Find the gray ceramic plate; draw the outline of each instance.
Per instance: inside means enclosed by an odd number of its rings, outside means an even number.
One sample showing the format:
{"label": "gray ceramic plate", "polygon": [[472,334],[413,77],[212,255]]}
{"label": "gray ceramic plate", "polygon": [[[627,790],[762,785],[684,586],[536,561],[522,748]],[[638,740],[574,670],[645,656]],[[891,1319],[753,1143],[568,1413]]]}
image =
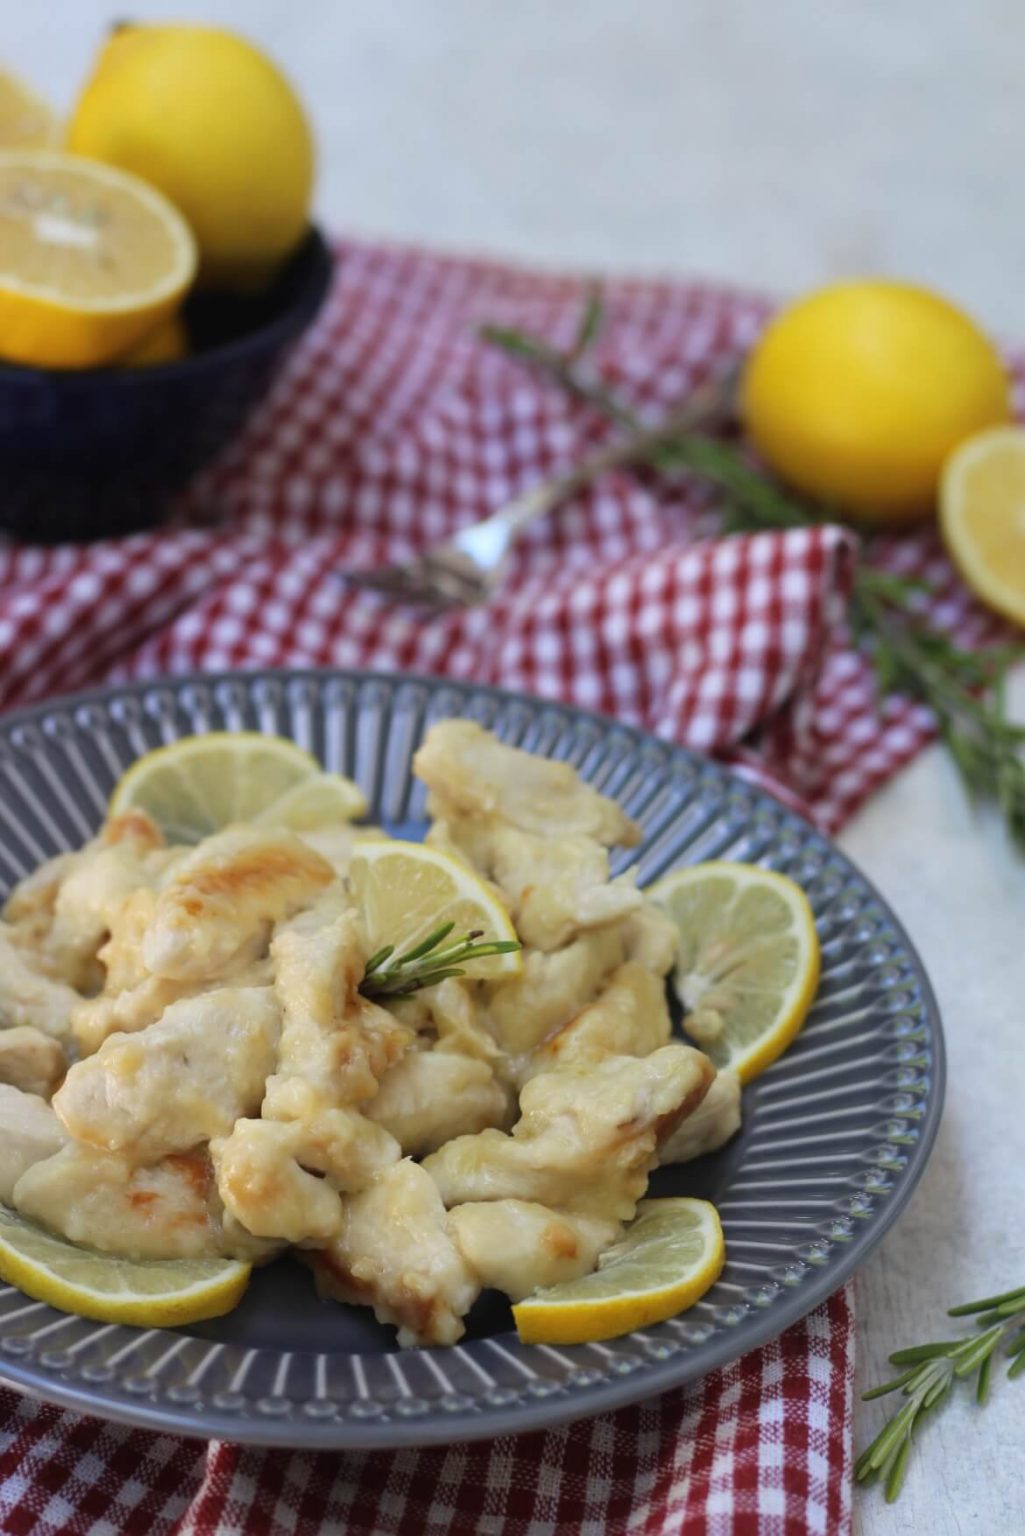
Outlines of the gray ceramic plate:
{"label": "gray ceramic plate", "polygon": [[60,1314],[0,1285],[0,1376],[34,1394],[86,1412],[185,1434],[311,1448],[427,1444],[520,1431],[607,1409],[698,1377],[775,1336],[835,1290],[873,1248],[904,1205],[925,1165],[940,1117],[944,1074],[942,1031],[929,983],[905,932],[873,888],[821,834],[770,798],[705,760],[608,720],[498,691],[430,680],[320,673],[200,677],[107,690],[10,717],[0,724],[0,884],[5,889],[46,856],[82,842],[100,822],[110,788],[128,762],[152,747],[198,730],[255,728],[291,736],[333,768],[355,776],[371,798],[373,818],[410,837],[423,830],[423,794],[410,775],[410,757],[431,722],[454,714],[477,718],[506,740],[571,762],[643,823],[640,874],[645,884],[676,865],[717,857],[754,861],[789,873],[806,888],[816,914],[825,960],[819,998],[796,1045],[745,1093],[743,1132],[718,1155],[655,1175],[652,1193],[692,1193],[714,1199],[724,1219],[729,1259],[721,1280],[696,1307],[678,1319],[605,1344],[556,1349],[519,1344],[504,1300],[483,1297],[458,1348],[400,1352],[368,1311],[318,1302],[307,1272],[288,1259],[256,1274],[241,1308],[227,1318],[173,1332],[100,1325]]}

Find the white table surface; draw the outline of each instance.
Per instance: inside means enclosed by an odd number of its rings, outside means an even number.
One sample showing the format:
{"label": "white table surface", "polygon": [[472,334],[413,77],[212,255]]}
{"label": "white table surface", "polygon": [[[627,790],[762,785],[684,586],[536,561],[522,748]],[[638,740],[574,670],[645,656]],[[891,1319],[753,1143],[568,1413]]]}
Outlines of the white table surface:
{"label": "white table surface", "polygon": [[[972,7],[910,0],[895,8],[881,0],[729,0],[388,0],[208,0],[183,9],[245,30],[280,57],[307,98],[321,141],[320,211],[334,226],[560,263],[709,275],[782,292],[853,271],[890,271],[941,287],[992,326],[1025,338],[1025,208],[1020,195],[1021,102],[1025,96],[1025,9],[1018,0],[977,0]],[[1025,1280],[1022,1174],[1025,1164],[1025,862],[1010,852],[994,819],[970,817],[942,753],[931,750],[874,798],[841,840],[901,914],[933,977],[946,1021],[950,1055],[949,1103],[933,1161],[910,1208],[858,1278],[859,1384],[880,1380],[891,1348],[945,1333],[944,1307]],[[936,1418],[911,1464],[901,1504],[888,1510],[877,1491],[857,1498],[861,1536],[1018,1536],[1025,1531],[1025,1385],[997,1380],[983,1420],[967,1398]],[[65,106],[112,11],[106,0],[61,0],[60,5],[8,5],[4,28],[5,59]],[[883,1420],[879,1403],[858,1412],[858,1447]],[[130,14],[148,19],[180,8],[134,0]]]}

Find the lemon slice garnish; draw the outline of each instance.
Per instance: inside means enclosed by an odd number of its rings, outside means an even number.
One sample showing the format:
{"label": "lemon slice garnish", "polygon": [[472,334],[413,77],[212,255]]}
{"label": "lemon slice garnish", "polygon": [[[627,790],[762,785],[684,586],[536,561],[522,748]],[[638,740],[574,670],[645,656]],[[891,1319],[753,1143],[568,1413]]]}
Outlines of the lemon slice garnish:
{"label": "lemon slice garnish", "polygon": [[128,768],[112,793],[108,814],[115,817],[131,809],[141,809],[152,817],[171,841],[195,842],[234,822],[253,822],[298,786],[322,775],[316,759],[288,739],[251,732],[217,732],[184,738],[145,754]]}
{"label": "lemon slice garnish", "polygon": [[226,1314],[238,1304],[248,1283],[252,1266],[241,1261],[222,1259],[131,1260],[77,1246],[34,1225],[0,1205],[0,1278],[35,1299],[63,1311],[108,1323],[121,1323],[147,1327],[173,1327]]}
{"label": "lemon slice garnish", "polygon": [[[350,878],[367,926],[370,952],[394,944],[400,953],[415,946],[443,923],[453,922],[452,941],[471,932],[480,932],[482,942],[495,940],[515,941],[517,937],[510,916],[493,892],[465,865],[436,850],[417,843],[384,840],[360,843],[351,865]],[[522,972],[522,955],[517,951],[473,961],[473,976],[485,979],[509,978]]]}
{"label": "lemon slice garnish", "polygon": [[814,998],[820,976],[820,948],[812,910],[802,889],[785,876],[751,865],[715,861],[672,872],[646,893],[676,922],[679,936],[678,958],[672,981],[685,1011],[684,1028],[721,1070],[733,1070],[745,1084],[775,1061],[798,1033]]}
{"label": "lemon slice garnish", "polygon": [[725,1246],[719,1218],[714,1206],[703,1200],[682,1197],[644,1200],[637,1206],[637,1215],[620,1240],[601,1255],[597,1269],[587,1276],[540,1291],[512,1307],[519,1338],[526,1343],[575,1344],[602,1340],[663,1321],[694,1305],[718,1279],[725,1261]]}

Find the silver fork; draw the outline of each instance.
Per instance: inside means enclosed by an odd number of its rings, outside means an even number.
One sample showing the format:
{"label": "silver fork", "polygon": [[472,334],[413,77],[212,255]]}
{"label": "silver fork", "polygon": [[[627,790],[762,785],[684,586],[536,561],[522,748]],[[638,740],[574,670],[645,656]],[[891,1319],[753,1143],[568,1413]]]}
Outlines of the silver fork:
{"label": "silver fork", "polygon": [[643,460],[682,433],[727,417],[731,409],[735,375],[733,369],[700,385],[677,410],[652,429],[637,431],[585,459],[574,469],[543,482],[511,500],[483,520],[459,530],[452,538],[409,560],[381,568],[339,572],[347,583],[384,594],[407,605],[437,608],[473,606],[486,600],[500,583],[510,552],[524,529],[609,470]]}

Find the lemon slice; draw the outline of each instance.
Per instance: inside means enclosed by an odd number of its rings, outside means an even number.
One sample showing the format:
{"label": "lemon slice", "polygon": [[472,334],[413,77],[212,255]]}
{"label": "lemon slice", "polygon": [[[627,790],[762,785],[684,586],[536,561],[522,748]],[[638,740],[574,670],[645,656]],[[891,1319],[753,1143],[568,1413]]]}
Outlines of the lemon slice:
{"label": "lemon slice", "polygon": [[598,1341],[664,1321],[695,1304],[717,1280],[725,1263],[725,1245],[716,1207],[700,1199],[680,1197],[641,1201],[636,1216],[622,1238],[604,1252],[592,1274],[540,1291],[512,1307],[519,1338],[526,1343],[574,1344]]}
{"label": "lemon slice", "polygon": [[972,436],[949,457],[942,476],[940,498],[941,527],[946,546],[967,584],[984,603],[1020,624],[1025,624],[1025,428],[1008,427],[990,430]]}
{"label": "lemon slice", "polygon": [[820,976],[820,948],[810,904],[800,887],[782,875],[751,865],[714,861],[673,872],[646,893],[675,921],[680,939],[673,985],[685,1010],[684,1027],[720,1070],[733,1070],[745,1084],[765,1070],[796,1037],[814,998]]}
{"label": "lemon slice", "polygon": [[56,147],[61,137],[60,121],[51,107],[15,76],[5,71],[0,71],[0,149]]}
{"label": "lemon slice", "polygon": [[0,348],[6,358],[19,363],[49,368],[90,367],[107,363],[133,348],[176,310],[196,271],[195,241],[182,215],[163,195],[134,176],[82,158],[45,150],[0,151]]}
{"label": "lemon slice", "polygon": [[318,761],[290,740],[251,732],[216,732],[185,738],[147,753],[128,768],[112,792],[108,813],[111,817],[139,808],[151,816],[171,841],[193,843],[233,822],[251,822],[301,784],[322,777]]}
{"label": "lemon slice", "polygon": [[319,773],[313,777],[303,779],[286,791],[252,819],[257,825],[287,828],[299,832],[353,820],[365,814],[367,809],[366,797],[354,782],[341,774]]}
{"label": "lemon slice", "polygon": [[173,1327],[226,1314],[238,1304],[248,1283],[252,1266],[236,1260],[208,1259],[134,1261],[80,1247],[47,1232],[0,1205],[0,1278],[35,1299],[63,1311],[108,1323],[123,1323],[146,1327]]}
{"label": "lemon slice", "polygon": [[[417,945],[442,923],[453,922],[452,940],[476,930],[484,940],[516,941],[517,936],[509,914],[491,890],[461,863],[436,850],[417,843],[383,840],[360,843],[350,868],[350,878],[365,919],[371,953],[390,943],[402,951]],[[484,979],[507,978],[522,972],[522,957],[518,951],[483,958],[473,963],[473,976]]]}

